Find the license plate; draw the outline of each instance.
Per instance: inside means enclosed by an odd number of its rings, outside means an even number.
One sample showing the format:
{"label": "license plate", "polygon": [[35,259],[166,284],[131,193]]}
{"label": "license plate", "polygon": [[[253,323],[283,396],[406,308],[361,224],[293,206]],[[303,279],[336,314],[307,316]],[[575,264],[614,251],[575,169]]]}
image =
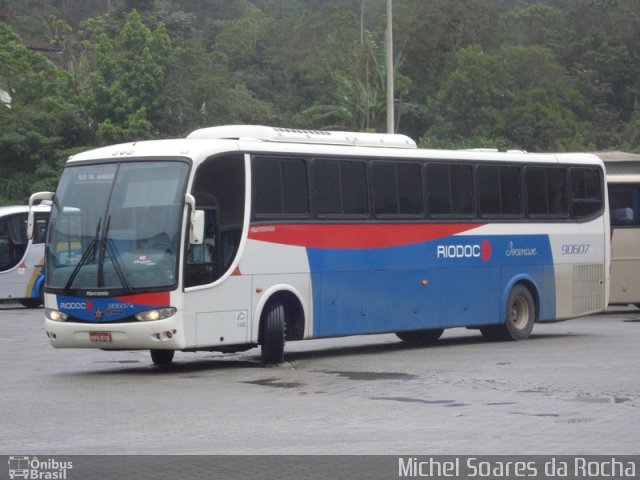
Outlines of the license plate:
{"label": "license plate", "polygon": [[91,331],[93,332],[89,332],[89,335],[90,341],[98,343],[102,343],[111,342],[111,334],[110,332],[100,331]]}

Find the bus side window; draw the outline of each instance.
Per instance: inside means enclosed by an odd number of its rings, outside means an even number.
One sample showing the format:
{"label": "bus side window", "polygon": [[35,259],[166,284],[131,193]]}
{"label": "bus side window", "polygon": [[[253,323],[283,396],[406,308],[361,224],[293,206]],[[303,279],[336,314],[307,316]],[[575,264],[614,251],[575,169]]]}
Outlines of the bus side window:
{"label": "bus side window", "polygon": [[216,256],[216,213],[215,209],[209,208],[204,208],[205,214],[205,236],[202,244],[196,245],[188,245],[187,249],[185,271],[185,285],[186,287],[211,283],[215,280],[219,267]]}
{"label": "bus side window", "polygon": [[578,167],[572,167],[570,170],[571,192],[571,210],[573,215],[578,218],[587,217],[595,214],[602,208],[603,204],[602,183],[600,171],[596,168]]}
{"label": "bus side window", "polygon": [[628,208],[619,208],[614,211],[614,215],[615,223],[622,224],[630,224],[633,222],[634,214],[633,209],[626,207]]}
{"label": "bus side window", "polygon": [[6,217],[0,222],[0,270],[8,270],[15,267],[23,257],[26,251],[28,240],[26,236],[26,228],[27,214],[19,214]]}
{"label": "bus side window", "polygon": [[36,224],[35,232],[33,240],[33,244],[44,243],[46,239],[47,226],[48,222],[48,215],[44,216],[41,214],[36,214],[35,220]]}
{"label": "bus side window", "polygon": [[472,166],[464,164],[446,164],[434,163],[427,165],[426,176],[428,206],[430,215],[437,216],[473,216],[473,187]]}
{"label": "bus side window", "polygon": [[567,191],[567,180],[566,169],[563,167],[544,167],[532,166],[525,169],[525,174],[527,206],[527,212],[531,217],[550,218],[565,218],[568,214]]}
{"label": "bus side window", "polygon": [[614,184],[609,184],[609,193],[611,224],[614,226],[636,225],[640,224],[638,213],[640,202],[640,190],[636,185]]}
{"label": "bus side window", "polygon": [[222,241],[222,260],[223,268],[226,269],[230,266],[239,246],[242,233],[242,226],[238,226],[232,228],[223,230],[221,235]]}
{"label": "bus side window", "polygon": [[8,235],[0,234],[0,271],[4,270],[11,265],[10,245]]}

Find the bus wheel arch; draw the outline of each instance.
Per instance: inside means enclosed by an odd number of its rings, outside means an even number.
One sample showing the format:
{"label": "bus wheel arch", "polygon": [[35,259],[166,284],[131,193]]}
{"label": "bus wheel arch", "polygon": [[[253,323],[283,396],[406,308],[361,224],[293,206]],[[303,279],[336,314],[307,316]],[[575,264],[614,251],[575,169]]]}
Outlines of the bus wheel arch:
{"label": "bus wheel arch", "polygon": [[501,323],[497,325],[488,325],[480,328],[482,335],[491,340],[524,340],[529,338],[534,325],[537,321],[539,317],[540,308],[539,293],[535,284],[527,279],[522,279],[512,283],[506,291],[506,297],[502,303],[503,305]]}
{"label": "bus wheel arch", "polygon": [[19,303],[28,308],[34,308],[39,307],[44,305],[44,274],[39,275],[34,284],[31,297],[19,300]]}
{"label": "bus wheel arch", "polygon": [[44,306],[44,299],[45,301],[44,294],[45,294],[44,289],[44,273],[42,273],[38,278],[36,281],[36,286],[35,290],[37,293],[37,297],[40,303],[40,305]]}
{"label": "bus wheel arch", "polygon": [[263,363],[281,363],[283,359],[284,346],[287,341],[304,339],[305,323],[305,313],[302,302],[296,293],[287,289],[273,291],[264,303],[260,313],[260,319],[258,333],[258,342],[261,346]]}

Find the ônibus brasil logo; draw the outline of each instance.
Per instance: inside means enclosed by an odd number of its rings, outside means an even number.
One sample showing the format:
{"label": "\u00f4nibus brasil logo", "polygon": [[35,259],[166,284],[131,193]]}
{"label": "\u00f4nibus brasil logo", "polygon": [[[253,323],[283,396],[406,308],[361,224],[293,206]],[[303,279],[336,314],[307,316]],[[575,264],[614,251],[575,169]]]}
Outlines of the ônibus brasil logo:
{"label": "\u00f4nibus brasil logo", "polygon": [[12,480],[18,478],[37,480],[67,480],[67,471],[73,469],[73,462],[69,461],[60,461],[52,458],[42,459],[38,459],[38,457],[20,456],[9,456],[8,462],[9,472],[9,478]]}
{"label": "\u00f4nibus brasil logo", "polygon": [[490,242],[487,240],[483,240],[479,243],[475,244],[462,244],[440,245],[437,246],[437,258],[453,259],[456,258],[479,258],[485,262],[490,260],[492,252],[492,248]]}

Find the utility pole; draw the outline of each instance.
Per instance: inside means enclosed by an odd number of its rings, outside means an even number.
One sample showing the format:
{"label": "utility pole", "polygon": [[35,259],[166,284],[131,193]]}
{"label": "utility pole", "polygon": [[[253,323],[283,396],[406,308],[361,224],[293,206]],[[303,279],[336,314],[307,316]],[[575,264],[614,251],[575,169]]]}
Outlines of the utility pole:
{"label": "utility pole", "polygon": [[392,26],[393,22],[392,17],[392,0],[387,0],[387,19],[386,42],[386,80],[387,92],[386,96],[387,100],[387,133],[394,133],[394,79],[393,56],[393,43]]}
{"label": "utility pole", "polygon": [[365,8],[365,4],[366,0],[361,0],[360,22],[360,44],[363,45],[364,43],[364,24]]}

